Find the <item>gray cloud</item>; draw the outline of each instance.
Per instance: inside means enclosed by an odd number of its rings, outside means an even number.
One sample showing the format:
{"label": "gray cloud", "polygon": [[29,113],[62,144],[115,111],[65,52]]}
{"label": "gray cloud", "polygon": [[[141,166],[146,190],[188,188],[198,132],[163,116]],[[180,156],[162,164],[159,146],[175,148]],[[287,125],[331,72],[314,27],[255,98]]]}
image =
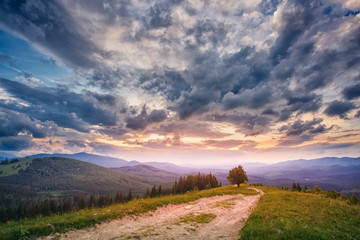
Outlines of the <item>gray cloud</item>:
{"label": "gray cloud", "polygon": [[262,13],[266,15],[272,15],[277,10],[278,6],[282,1],[283,0],[262,0],[260,4],[259,3],[259,8]]}
{"label": "gray cloud", "polygon": [[274,116],[278,116],[280,114],[272,109],[266,109],[264,110],[263,110],[261,114],[266,115]]}
{"label": "gray cloud", "polygon": [[12,136],[8,137],[0,137],[0,150],[9,151],[19,151],[30,148],[31,147],[35,145],[35,144],[30,136]]}
{"label": "gray cloud", "polygon": [[322,96],[317,95],[313,94],[309,95],[304,94],[306,95],[295,93],[290,91],[286,91],[284,95],[285,99],[287,99],[287,106],[283,109],[281,110],[280,114],[279,121],[285,121],[289,119],[294,112],[298,115],[309,112],[315,112],[321,108],[322,104]]}
{"label": "gray cloud", "polygon": [[360,118],[360,109],[356,114],[355,116],[356,118]]}
{"label": "gray cloud", "polygon": [[[2,101],[1,104],[3,107],[25,113],[29,116],[42,121],[53,121],[60,126],[72,128],[83,132],[87,132],[89,123],[104,126],[114,126],[117,122],[117,117],[116,112],[109,108],[103,108],[97,103],[96,98],[87,98],[82,95],[72,92],[65,88],[33,88],[21,83],[0,78],[0,86],[13,96],[30,104],[27,106],[9,102],[10,101]],[[101,95],[97,95],[98,99]]]}
{"label": "gray cloud", "polygon": [[324,119],[318,118],[310,121],[306,121],[298,120],[292,123],[290,123],[279,128],[280,133],[281,132],[286,132],[286,136],[296,136],[301,135],[305,133],[310,134],[316,134],[323,133],[327,131],[325,124],[321,124],[323,120]]}
{"label": "gray cloud", "polygon": [[195,38],[197,45],[205,45],[209,43],[210,42],[212,46],[212,47],[216,47],[220,41],[221,42],[226,41],[227,29],[224,23],[216,23],[210,20],[210,19],[202,20],[202,19],[196,23],[195,27],[188,30],[186,34],[191,35]]}
{"label": "gray cloud", "polygon": [[187,122],[179,121],[181,122],[163,123],[161,124],[157,127],[150,130],[149,131],[149,132],[162,134],[165,135],[173,134],[176,136],[200,137],[209,138],[221,138],[232,135],[230,134],[221,132],[216,130],[212,128],[212,125],[206,122],[201,122],[195,121],[191,124],[187,124]]}
{"label": "gray cloud", "polygon": [[274,97],[273,95],[273,91],[270,87],[266,86],[262,87],[251,89],[252,90],[247,89],[237,94],[230,92],[225,95],[223,99],[224,108],[227,110],[236,108],[241,107],[246,107],[252,109],[258,109],[263,107],[267,104],[272,102]]}
{"label": "gray cloud", "polygon": [[154,6],[149,9],[149,18],[145,20],[145,23],[148,28],[159,28],[168,27],[170,26],[172,21],[171,14],[171,10],[169,5],[165,4],[155,4]]}
{"label": "gray cloud", "polygon": [[[15,137],[18,130],[39,137],[51,135],[45,123],[51,123],[88,134],[91,130],[117,138],[125,138],[124,133],[140,130],[180,136],[226,136],[211,128],[211,122],[231,123],[240,132],[250,137],[268,132],[276,121],[292,121],[281,130],[289,138],[281,144],[288,145],[310,140],[313,136],[330,130],[318,119],[304,122],[299,120],[304,113],[318,115],[320,109],[326,108],[325,115],[346,118],[346,114],[356,108],[359,92],[359,83],[352,83],[341,92],[341,96],[335,96],[332,84],[341,84],[344,80],[355,81],[355,76],[359,76],[360,54],[360,30],[354,9],[345,8],[343,3],[295,0],[261,0],[257,6],[234,1],[220,6],[215,2],[208,2],[200,8],[190,1],[167,1],[145,2],[135,5],[131,0],[77,1],[70,6],[63,1],[52,0],[43,2],[29,0],[25,1],[0,1],[0,26],[6,30],[21,36],[52,59],[61,60],[77,77],[88,81],[89,86],[79,86],[87,90],[69,88],[70,84],[58,87],[36,87],[0,78],[0,87],[13,98],[0,100],[1,107],[16,114],[23,114],[29,122],[15,122],[14,127],[2,131],[9,137]],[[119,92],[135,93],[139,106],[128,106],[125,99],[117,96]],[[150,110],[144,107],[141,112],[135,112],[148,100],[153,101],[146,106],[163,106],[163,109]],[[11,56],[0,53],[0,61],[11,62]],[[23,71],[22,76],[30,78],[32,74]],[[32,124],[37,121],[43,128],[37,128]],[[323,98],[330,103],[324,106]]]}
{"label": "gray cloud", "polygon": [[311,141],[314,137],[313,135],[304,134],[293,138],[286,139],[283,139],[278,142],[277,146],[292,146],[300,144],[307,141]]}
{"label": "gray cloud", "polygon": [[46,1],[42,2],[27,0],[29,1],[0,1],[0,14],[2,17],[0,22],[12,31],[15,31],[30,41],[45,48],[72,66],[78,67],[91,68],[96,66],[96,62],[93,56],[93,53],[103,54],[103,51],[97,47],[78,32],[71,28],[75,25],[74,20],[62,6],[55,1]]}
{"label": "gray cloud", "polygon": [[325,110],[324,113],[328,115],[329,116],[338,116],[341,118],[346,118],[347,116],[346,114],[353,109],[357,108],[356,107],[353,103],[349,102],[345,102],[336,100],[334,101],[332,101]]}
{"label": "gray cloud", "polygon": [[227,122],[232,124],[236,127],[238,132],[245,134],[245,136],[255,136],[264,133],[265,133],[270,130],[269,129],[271,122],[271,118],[256,115],[252,115],[248,113],[243,113],[245,114],[226,114],[220,115],[216,114],[212,116],[209,116],[208,119],[211,120],[218,122]]}
{"label": "gray cloud", "polygon": [[190,91],[190,85],[186,81],[180,72],[172,70],[169,70],[162,73],[161,71],[148,72],[144,73],[139,77],[138,86],[147,91],[155,95],[159,94],[165,96],[167,100],[174,101],[180,98],[182,91]]}
{"label": "gray cloud", "polygon": [[335,126],[328,127],[324,124],[322,124],[323,120],[322,118],[315,118],[312,120],[307,121],[297,120],[282,126],[277,130],[280,132],[284,132],[285,136],[278,142],[278,146],[291,146],[300,144],[304,142],[313,140],[314,137],[320,134],[325,133],[332,129]]}
{"label": "gray cloud", "polygon": [[57,127],[56,124],[49,122],[42,122],[38,120],[32,120],[24,114],[19,113],[2,108],[0,108],[0,137],[15,137],[21,135],[30,135],[34,138],[43,138],[48,136],[55,135],[57,131]]}
{"label": "gray cloud", "polygon": [[342,93],[345,98],[345,99],[350,100],[352,100],[356,98],[360,97],[360,83],[352,86],[350,86],[348,87],[343,90]]}
{"label": "gray cloud", "polygon": [[279,32],[279,36],[273,46],[271,50],[271,58],[274,64],[278,64],[281,60],[288,57],[289,53],[289,49],[309,27],[314,21],[319,14],[318,1],[308,1],[288,0],[282,7],[279,12],[282,23]]}
{"label": "gray cloud", "polygon": [[161,122],[167,118],[167,113],[163,110],[152,110],[150,114],[147,114],[146,106],[144,105],[142,110],[140,114],[134,117],[128,117],[126,120],[126,127],[133,130],[142,130],[146,128],[149,124]]}

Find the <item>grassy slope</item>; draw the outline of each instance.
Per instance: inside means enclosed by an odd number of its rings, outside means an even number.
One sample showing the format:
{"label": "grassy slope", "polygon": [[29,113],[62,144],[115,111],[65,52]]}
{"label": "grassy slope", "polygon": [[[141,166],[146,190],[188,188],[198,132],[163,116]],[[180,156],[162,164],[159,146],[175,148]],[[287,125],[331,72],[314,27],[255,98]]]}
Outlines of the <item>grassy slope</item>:
{"label": "grassy slope", "polygon": [[252,239],[312,239],[360,239],[360,205],[354,206],[348,204],[344,201],[326,198],[322,195],[284,191],[269,187],[257,187],[266,193],[260,200],[257,207],[252,214],[241,232],[241,240]]}
{"label": "grassy slope", "polygon": [[16,174],[22,169],[24,171],[31,163],[33,159],[34,158],[24,158],[26,159],[22,159],[17,162],[1,165],[0,166],[0,177],[9,176]]}
{"label": "grassy slope", "polygon": [[[128,192],[129,188],[132,188],[133,193],[141,194],[145,192],[147,188],[151,188],[154,185],[163,184],[165,185],[170,183],[156,179],[140,177],[130,175],[96,165],[72,159],[57,157],[51,157],[49,158],[20,159],[19,162],[7,165],[0,165],[0,170],[4,171],[0,176],[0,183],[5,184],[9,184],[21,186],[29,186],[31,190],[36,192],[55,196],[59,194],[79,194],[88,195],[92,193],[99,194],[105,194],[108,192],[114,193],[117,191]],[[19,164],[23,166],[16,169]],[[20,168],[24,171],[19,172]]]}
{"label": "grassy slope", "polygon": [[110,206],[104,208],[88,209],[62,215],[56,215],[48,217],[42,217],[32,220],[25,220],[9,222],[0,226],[0,233],[1,239],[15,239],[24,238],[30,236],[42,236],[57,232],[63,232],[68,229],[74,228],[78,229],[87,227],[103,221],[109,219],[121,218],[125,215],[141,213],[156,209],[157,207],[169,204],[178,204],[193,201],[203,197],[208,197],[217,195],[232,194],[236,194],[241,193],[245,195],[249,195],[258,194],[253,190],[249,189],[248,190],[245,185],[239,188],[228,186],[219,188],[200,191],[194,191],[179,195],[162,196],[157,198],[133,200],[125,204],[118,204]]}

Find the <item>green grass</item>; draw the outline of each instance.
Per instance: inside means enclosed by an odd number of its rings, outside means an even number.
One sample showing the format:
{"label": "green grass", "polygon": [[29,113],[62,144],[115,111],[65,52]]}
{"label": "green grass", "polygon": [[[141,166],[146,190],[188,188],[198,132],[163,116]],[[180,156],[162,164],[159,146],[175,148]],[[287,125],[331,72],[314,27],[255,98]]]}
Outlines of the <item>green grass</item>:
{"label": "green grass", "polygon": [[180,204],[196,200],[200,198],[218,195],[235,194],[241,193],[245,195],[253,195],[258,193],[255,190],[247,189],[245,184],[238,188],[229,186],[201,191],[194,191],[179,195],[162,196],[158,198],[133,200],[125,204],[118,204],[109,206],[104,208],[88,209],[62,215],[56,215],[48,217],[40,217],[30,220],[13,221],[0,225],[0,233],[1,239],[19,239],[27,237],[43,236],[58,232],[64,232],[69,229],[79,229],[95,225],[109,219],[113,219],[120,218],[126,215],[136,214],[154,210],[158,207],[169,204]]}
{"label": "green grass", "polygon": [[222,201],[217,202],[216,204],[212,206],[212,208],[216,208],[220,207],[225,208],[231,208],[235,205],[234,201],[237,200],[243,199],[243,197],[236,197],[238,198],[233,198]]}
{"label": "green grass", "polygon": [[251,215],[241,232],[241,240],[252,239],[250,240],[263,239],[307,239],[311,240],[318,239],[360,239],[360,206],[349,205],[344,201],[326,198],[324,195],[318,195],[310,193],[304,193],[285,191],[270,187],[255,187],[264,191],[265,195],[260,200],[257,207]]}
{"label": "green grass", "polygon": [[33,160],[33,158],[26,158],[22,159],[19,159],[18,162],[6,164],[1,164],[0,167],[0,177],[10,176],[13,175],[18,174],[20,170],[25,171],[28,166],[30,165]]}
{"label": "green grass", "polygon": [[183,218],[180,222],[189,223],[189,222],[202,223],[208,223],[212,221],[217,216],[214,214],[209,213],[205,214],[201,214],[199,215],[190,214],[184,217]]}

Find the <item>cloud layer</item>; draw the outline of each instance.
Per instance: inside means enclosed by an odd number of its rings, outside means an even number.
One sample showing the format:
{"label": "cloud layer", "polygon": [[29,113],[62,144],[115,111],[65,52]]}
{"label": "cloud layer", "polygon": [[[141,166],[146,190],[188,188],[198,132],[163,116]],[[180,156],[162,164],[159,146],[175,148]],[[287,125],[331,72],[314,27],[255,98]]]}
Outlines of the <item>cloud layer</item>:
{"label": "cloud layer", "polygon": [[[350,131],[355,135],[359,134],[360,60],[360,5],[352,1],[334,0],[325,2],[319,1],[286,0],[228,1],[121,1],[109,0],[70,2],[66,0],[38,1],[25,0],[21,1],[1,1],[0,6],[0,28],[23,39],[58,65],[63,66],[72,73],[72,77],[51,82],[41,79],[35,83],[22,78],[10,79],[0,76],[0,88],[4,95],[0,100],[2,124],[0,131],[0,150],[24,150],[33,151],[41,149],[42,139],[54,142],[46,147],[50,151],[66,146],[66,151],[86,150],[96,151],[103,145],[130,153],[135,149],[170,148],[189,149],[226,149],[244,154],[251,154],[268,148],[299,147],[306,145],[337,144],[337,140],[329,140],[328,136],[334,137]],[[0,49],[0,61],[17,65],[4,49]],[[352,146],[360,143],[351,137],[342,139]]]}

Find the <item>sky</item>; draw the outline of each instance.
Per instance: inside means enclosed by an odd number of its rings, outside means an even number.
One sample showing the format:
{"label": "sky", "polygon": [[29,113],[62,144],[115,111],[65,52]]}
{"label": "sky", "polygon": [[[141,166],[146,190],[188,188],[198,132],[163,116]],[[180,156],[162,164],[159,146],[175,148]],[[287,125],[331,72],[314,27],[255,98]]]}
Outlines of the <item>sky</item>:
{"label": "sky", "polygon": [[185,165],[222,165],[249,162],[262,162],[269,163],[297,159],[307,159],[331,156],[342,157],[360,157],[360,0],[342,0],[311,1],[303,0],[168,0],[164,1],[112,0],[51,0],[47,1],[27,0],[3,0],[0,4],[0,152],[23,156],[39,153],[70,153],[85,152],[141,161],[164,161]]}

